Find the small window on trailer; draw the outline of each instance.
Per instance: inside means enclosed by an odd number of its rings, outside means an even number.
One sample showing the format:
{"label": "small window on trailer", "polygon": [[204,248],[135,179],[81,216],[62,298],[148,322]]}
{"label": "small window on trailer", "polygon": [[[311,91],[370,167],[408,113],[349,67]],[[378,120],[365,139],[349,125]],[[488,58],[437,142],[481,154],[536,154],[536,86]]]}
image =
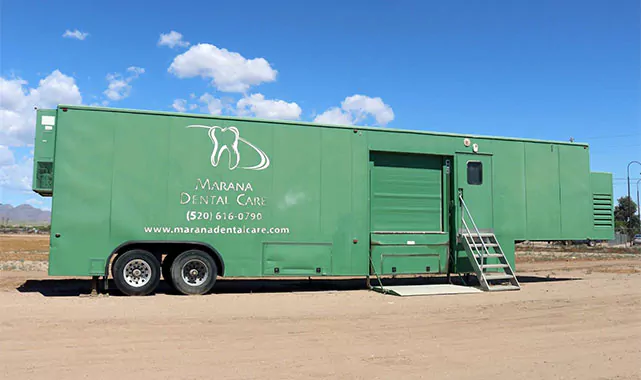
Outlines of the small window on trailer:
{"label": "small window on trailer", "polygon": [[478,161],[467,161],[467,183],[470,185],[481,185],[483,182],[483,172],[482,163]]}

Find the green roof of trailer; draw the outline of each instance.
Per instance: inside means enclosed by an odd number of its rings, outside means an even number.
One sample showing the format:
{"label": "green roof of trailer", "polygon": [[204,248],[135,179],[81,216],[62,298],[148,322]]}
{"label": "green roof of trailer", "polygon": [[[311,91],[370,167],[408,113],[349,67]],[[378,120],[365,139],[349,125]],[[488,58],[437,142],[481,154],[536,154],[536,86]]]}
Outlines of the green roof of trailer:
{"label": "green roof of trailer", "polygon": [[58,109],[62,108],[84,110],[92,110],[110,112],[172,116],[210,119],[232,120],[250,122],[256,122],[274,124],[283,124],[305,126],[336,128],[353,130],[353,129],[390,132],[399,133],[407,133],[427,135],[472,138],[478,138],[499,140],[542,143],[549,143],[567,145],[588,146],[587,143],[521,138],[505,137],[484,135],[436,132],[427,131],[377,127],[341,125],[295,121],[229,116],[183,113],[163,111],[145,110],[118,108],[59,104]]}

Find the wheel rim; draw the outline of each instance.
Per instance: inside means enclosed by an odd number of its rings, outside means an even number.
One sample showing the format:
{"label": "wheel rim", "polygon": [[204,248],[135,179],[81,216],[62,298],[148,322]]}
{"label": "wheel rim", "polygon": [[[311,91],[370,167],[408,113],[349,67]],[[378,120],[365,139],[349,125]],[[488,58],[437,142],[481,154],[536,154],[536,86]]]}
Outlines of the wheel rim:
{"label": "wheel rim", "polygon": [[141,287],[145,285],[151,280],[152,274],[152,270],[150,265],[145,261],[141,259],[135,259],[128,262],[123,269],[123,276],[126,283],[130,286],[137,288]]}
{"label": "wheel rim", "polygon": [[206,282],[209,276],[209,270],[206,264],[202,260],[198,259],[191,259],[184,263],[181,269],[182,278],[185,284],[192,286],[199,286]]}

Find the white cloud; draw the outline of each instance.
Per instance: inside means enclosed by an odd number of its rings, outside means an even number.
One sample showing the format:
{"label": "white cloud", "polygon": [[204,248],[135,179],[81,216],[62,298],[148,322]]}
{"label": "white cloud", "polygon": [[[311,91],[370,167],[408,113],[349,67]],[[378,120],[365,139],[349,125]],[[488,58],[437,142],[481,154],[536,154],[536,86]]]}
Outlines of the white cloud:
{"label": "white cloud", "polygon": [[213,115],[221,115],[224,108],[224,105],[221,99],[216,98],[208,93],[204,93],[199,99],[200,102],[204,104],[203,109],[204,112],[207,112]]}
{"label": "white cloud", "polygon": [[293,120],[299,119],[302,111],[296,102],[289,103],[282,100],[277,100],[265,99],[264,94],[256,93],[246,97],[242,98],[237,102],[236,111],[239,115],[252,115],[261,118]]}
{"label": "white cloud", "polygon": [[33,161],[32,157],[25,157],[22,161],[18,162],[14,161],[4,165],[0,165],[0,187],[9,190],[14,190],[24,192],[31,192],[32,179]]}
{"label": "white cloud", "polygon": [[15,160],[13,153],[7,146],[0,145],[0,167],[6,166],[14,164]]}
{"label": "white cloud", "polygon": [[33,144],[35,125],[35,106],[42,108],[53,108],[60,104],[82,104],[81,93],[74,79],[55,70],[48,76],[40,80],[37,87],[27,88],[28,83],[20,78],[10,79],[0,78],[0,141],[9,146],[21,146]]}
{"label": "white cloud", "polygon": [[200,76],[204,78],[211,78],[213,85],[219,90],[225,92],[245,92],[252,86],[267,82],[275,81],[277,73],[264,58],[247,59],[238,53],[219,48],[210,44],[199,44],[192,47],[186,52],[175,57],[168,71],[180,78],[190,78]]}
{"label": "white cloud", "polygon": [[166,34],[161,34],[158,42],[158,46],[167,46],[171,48],[177,47],[186,47],[190,45],[190,43],[183,40],[183,35],[180,33],[173,30]]}
{"label": "white cloud", "polygon": [[128,76],[124,76],[119,73],[111,73],[106,76],[108,83],[108,88],[103,92],[108,99],[115,101],[121,100],[129,96],[132,88],[131,82],[145,72],[145,68],[132,66],[127,68]]}
{"label": "white cloud", "polygon": [[129,96],[131,88],[129,84],[122,75],[117,73],[108,74],[106,78],[108,82],[108,88],[103,92],[109,99],[113,101],[117,101],[125,98]]}
{"label": "white cloud", "polygon": [[[191,99],[202,104],[200,111],[215,115],[221,115],[226,108],[229,112],[229,102],[215,97],[209,93],[205,93],[201,96],[197,98],[194,93],[190,94],[190,99]],[[199,106],[197,103],[191,103],[186,99],[178,98],[173,101],[172,108],[178,112],[195,111]]]}
{"label": "white cloud", "polygon": [[131,66],[127,68],[127,72],[133,73],[131,74],[136,77],[136,78],[142,74],[146,73],[145,72],[145,69],[141,67]]}
{"label": "white cloud", "polygon": [[352,115],[344,111],[337,107],[332,107],[321,114],[317,115],[313,121],[317,123],[329,124],[348,125],[352,125],[353,123]]}
{"label": "white cloud", "polygon": [[56,69],[53,73],[39,81],[39,86],[35,89],[30,90],[30,96],[38,100],[38,106],[43,107],[52,107],[58,104],[78,104],[82,103],[82,98],[78,87],[75,82],[74,78],[65,75]]}
{"label": "white cloud", "polygon": [[346,98],[341,104],[341,108],[333,107],[320,114],[315,117],[314,122],[321,123],[332,124],[355,125],[367,120],[368,117],[372,117],[375,121],[376,125],[385,126],[394,119],[394,114],[391,106],[385,104],[380,97],[373,98],[363,95],[357,94]]}
{"label": "white cloud", "polygon": [[62,36],[64,38],[70,38],[80,40],[85,40],[89,35],[89,33],[82,32],[77,29],[73,30],[75,31],[67,30],[66,30]]}
{"label": "white cloud", "polygon": [[172,108],[178,112],[186,112],[187,108],[187,101],[184,99],[175,99],[172,105]]}
{"label": "white cloud", "polygon": [[26,95],[23,88],[27,83],[27,81],[16,79],[9,80],[0,77],[0,109],[9,109],[7,110],[23,108]]}
{"label": "white cloud", "polygon": [[358,123],[370,115],[374,117],[378,125],[384,126],[394,119],[394,114],[392,109],[389,105],[385,104],[380,97],[373,98],[363,95],[359,95],[358,94],[346,98],[341,105],[343,110],[352,113],[355,117],[355,122]]}

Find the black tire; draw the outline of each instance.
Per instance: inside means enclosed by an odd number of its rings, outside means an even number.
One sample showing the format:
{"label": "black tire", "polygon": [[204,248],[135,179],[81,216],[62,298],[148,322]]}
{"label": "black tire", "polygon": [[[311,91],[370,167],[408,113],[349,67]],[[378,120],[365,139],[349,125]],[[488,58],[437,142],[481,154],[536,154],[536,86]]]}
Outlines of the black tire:
{"label": "black tire", "polygon": [[210,291],[215,284],[218,273],[218,269],[215,261],[208,253],[198,250],[189,250],[180,254],[174,261],[171,266],[171,276],[174,287],[181,293],[187,295],[201,295]]}
{"label": "black tire", "polygon": [[113,267],[113,274],[115,285],[123,294],[131,296],[143,296],[152,293],[156,288],[160,280],[160,264],[158,260],[154,255],[147,251],[139,249],[136,249],[126,252],[118,257]]}
{"label": "black tire", "polygon": [[115,270],[115,266],[118,256],[116,256],[112,261],[110,271],[111,269],[111,274],[112,278],[114,278]]}
{"label": "black tire", "polygon": [[587,242],[587,246],[590,247],[594,247],[596,246],[596,242],[593,240],[588,240]]}

